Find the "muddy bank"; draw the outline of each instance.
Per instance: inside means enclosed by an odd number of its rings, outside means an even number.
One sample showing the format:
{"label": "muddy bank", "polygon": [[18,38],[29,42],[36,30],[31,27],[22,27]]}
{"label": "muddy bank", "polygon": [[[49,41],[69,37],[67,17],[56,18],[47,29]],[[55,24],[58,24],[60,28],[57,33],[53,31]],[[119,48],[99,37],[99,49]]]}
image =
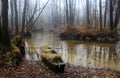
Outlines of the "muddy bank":
{"label": "muddy bank", "polygon": [[71,28],[66,30],[65,31],[60,33],[60,35],[59,35],[61,39],[68,40],[80,40],[91,41],[104,42],[113,43],[117,43],[120,39],[120,35],[116,34],[113,32],[100,31],[93,28],[93,29],[79,30],[75,28]]}
{"label": "muddy bank", "polygon": [[66,64],[65,71],[66,72],[57,74],[55,73],[51,70],[45,65],[41,62],[31,63],[33,62],[29,63],[31,62],[28,63],[27,61],[23,61],[20,66],[19,66],[16,68],[0,69],[0,78],[107,78],[105,77],[112,78],[110,77],[115,78],[120,78],[120,71],[116,71],[108,69],[98,69],[88,68],[90,67],[85,68],[80,66],[76,66],[68,64]]}

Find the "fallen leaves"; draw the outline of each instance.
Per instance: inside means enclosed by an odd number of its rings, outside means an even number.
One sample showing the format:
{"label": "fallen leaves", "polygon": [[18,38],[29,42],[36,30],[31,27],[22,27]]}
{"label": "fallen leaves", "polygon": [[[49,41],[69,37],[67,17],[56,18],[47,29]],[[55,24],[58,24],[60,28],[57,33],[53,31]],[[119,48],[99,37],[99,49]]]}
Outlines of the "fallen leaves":
{"label": "fallen leaves", "polygon": [[120,71],[110,70],[111,69],[106,70],[106,69],[89,68],[87,67],[85,68],[81,66],[75,66],[70,64],[66,64],[65,71],[64,73],[59,73],[57,74],[55,73],[51,70],[45,65],[43,65],[45,64],[41,62],[37,63],[38,62],[30,63],[30,64],[24,60],[21,64],[21,65],[16,68],[9,68],[5,69],[4,67],[4,69],[0,69],[0,78],[120,78]]}

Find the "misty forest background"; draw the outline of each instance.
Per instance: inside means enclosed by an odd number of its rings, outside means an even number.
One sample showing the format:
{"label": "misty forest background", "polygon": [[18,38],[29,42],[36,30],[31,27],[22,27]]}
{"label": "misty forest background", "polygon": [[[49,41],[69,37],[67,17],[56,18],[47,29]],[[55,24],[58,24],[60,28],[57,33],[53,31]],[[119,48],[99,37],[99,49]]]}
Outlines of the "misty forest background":
{"label": "misty forest background", "polygon": [[[6,77],[11,73],[12,77],[18,77],[24,75],[29,78],[33,76],[35,78],[38,74],[39,76],[38,77],[46,76],[51,77],[49,72],[48,69],[42,69],[47,67],[40,63],[37,68],[34,63],[33,67],[32,64],[26,64],[29,62],[26,62],[24,57],[26,52],[25,42],[30,38],[32,42],[32,36],[38,33],[40,34],[44,34],[46,39],[48,33],[53,35],[57,38],[62,41],[67,40],[65,41],[73,40],[72,43],[74,45],[78,44],[78,41],[92,41],[92,43],[87,42],[85,42],[90,44],[84,44],[92,47],[90,51],[94,50],[95,49],[96,52],[90,52],[95,55],[91,56],[89,51],[88,49],[88,56],[92,57],[92,59],[97,56],[93,53],[96,53],[101,56],[102,57],[98,57],[98,59],[100,58],[104,60],[105,60],[104,57],[109,57],[111,61],[111,62],[107,64],[114,67],[118,65],[119,66],[118,60],[120,60],[120,59],[116,57],[119,57],[119,50],[120,46],[115,46],[120,43],[120,0],[0,0],[0,68],[3,68],[3,69],[0,69],[0,77],[4,78],[4,76]],[[120,78],[120,72],[115,71],[114,75],[113,70],[107,69],[105,67],[105,71],[100,69],[100,71],[95,68],[95,70],[93,68],[93,70],[88,67],[85,68],[73,66],[69,66],[69,64],[66,64],[67,69],[66,67],[67,72],[66,72],[62,75],[60,74],[61,76],[66,75],[62,78],[70,77],[69,76],[73,77],[73,76],[77,77],[76,75],[77,73],[74,73],[74,70],[78,71],[78,75],[81,77],[79,72],[81,71],[82,72],[89,73],[90,77],[91,78],[93,77],[91,75],[101,76],[101,78],[102,78],[106,75],[100,75],[102,71],[102,74],[107,74],[106,78],[119,76]],[[100,44],[96,46],[101,50],[97,53],[97,48],[94,48],[94,42],[100,42]],[[16,67],[20,65],[21,63],[21,66],[17,68],[8,70],[5,69],[2,67]],[[67,49],[66,48],[67,53],[72,53],[72,47],[70,46],[67,51]],[[84,54],[85,54],[82,48],[84,48],[84,47],[77,49],[79,50]],[[38,38],[39,39],[37,43],[43,41]],[[35,50],[35,46],[33,44],[32,48]],[[104,63],[104,62],[100,60],[100,64]],[[104,54],[104,49],[105,47],[105,52],[107,55]],[[82,59],[84,55],[80,55]],[[54,73],[50,74],[53,75],[57,75]],[[107,42],[108,42],[113,44],[107,44]],[[48,40],[48,42],[46,43],[52,42]],[[32,54],[31,50],[30,52],[31,56]],[[112,61],[116,59],[116,62]],[[110,47],[110,52],[108,51],[109,49]],[[24,71],[22,72],[18,73],[20,72],[18,71]],[[11,72],[11,70],[14,71],[14,72]],[[19,76],[14,76],[14,75],[18,75]],[[86,48],[86,52],[87,54],[87,50]],[[73,53],[75,53],[74,49]],[[17,74],[13,73],[17,72]],[[44,40],[43,43],[44,45]],[[64,45],[63,48],[64,50]],[[35,53],[34,51],[33,54]],[[40,72],[42,71],[43,73]],[[72,72],[73,74],[70,73]],[[85,75],[84,73],[82,74]],[[1,76],[4,75],[3,77]],[[89,76],[84,76],[87,77]]]}
{"label": "misty forest background", "polygon": [[[43,0],[8,0],[8,16],[9,30],[11,33],[14,29],[14,32],[17,34],[21,32],[28,31],[36,29],[42,29],[46,31],[50,31],[56,29],[54,28],[63,27],[79,27],[81,28],[94,27],[97,29],[102,31],[107,29],[111,31],[117,31],[118,25],[119,27],[120,17],[120,1],[118,0],[49,0],[51,1]],[[2,12],[2,9],[3,8],[0,8],[1,12]],[[2,13],[1,13],[0,12],[0,16],[2,16]],[[2,7],[3,6],[1,5],[0,7]],[[0,3],[1,4],[2,4],[2,2]]]}

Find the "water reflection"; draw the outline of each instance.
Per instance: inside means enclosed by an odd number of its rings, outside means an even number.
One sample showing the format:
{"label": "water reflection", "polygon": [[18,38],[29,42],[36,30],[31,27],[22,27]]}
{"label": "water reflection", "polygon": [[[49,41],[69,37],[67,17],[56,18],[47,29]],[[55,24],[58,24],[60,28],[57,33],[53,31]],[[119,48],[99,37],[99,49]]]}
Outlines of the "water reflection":
{"label": "water reflection", "polygon": [[34,46],[32,40],[30,39],[29,41],[28,39],[26,43],[25,41],[26,49],[25,48],[26,52],[25,56],[27,61],[29,62],[33,62],[40,61],[40,56],[38,52],[37,54],[37,50],[39,49],[36,49],[32,46]]}
{"label": "water reflection", "polygon": [[120,43],[116,44],[107,44],[92,42],[75,41],[71,40],[70,42],[70,40],[66,41],[63,41],[56,37],[52,34],[33,34],[32,38],[31,39],[27,39],[26,42],[26,60],[29,61],[39,61],[40,59],[40,53],[41,55],[40,49],[39,47],[43,45],[47,45],[55,49],[57,52],[62,53],[62,57],[64,60],[64,61],[74,65],[81,65],[85,67],[92,67],[96,68],[94,67],[101,68],[109,68],[113,69],[120,70]]}

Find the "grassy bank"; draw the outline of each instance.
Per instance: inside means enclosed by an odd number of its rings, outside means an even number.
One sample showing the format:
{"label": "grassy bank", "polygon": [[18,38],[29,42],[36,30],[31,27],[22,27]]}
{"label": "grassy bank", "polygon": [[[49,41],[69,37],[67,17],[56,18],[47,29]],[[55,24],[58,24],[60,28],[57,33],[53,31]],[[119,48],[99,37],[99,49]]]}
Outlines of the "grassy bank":
{"label": "grassy bank", "polygon": [[74,28],[70,28],[65,30],[61,32],[59,36],[60,36],[61,39],[70,40],[80,40],[91,41],[106,42],[115,43],[119,41],[119,35],[117,34],[113,31],[105,30],[101,31],[93,27],[84,29],[85,28],[80,28],[76,27]]}

